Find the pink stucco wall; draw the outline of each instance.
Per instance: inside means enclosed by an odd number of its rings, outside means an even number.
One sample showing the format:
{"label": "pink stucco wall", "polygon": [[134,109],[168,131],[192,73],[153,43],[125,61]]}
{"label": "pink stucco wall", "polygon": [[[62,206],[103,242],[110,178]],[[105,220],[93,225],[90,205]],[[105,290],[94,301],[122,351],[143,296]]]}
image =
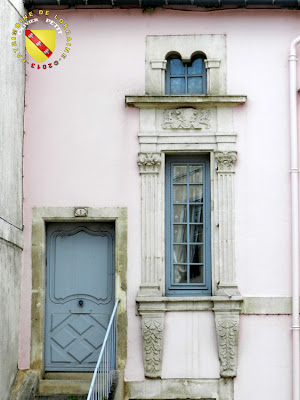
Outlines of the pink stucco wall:
{"label": "pink stucco wall", "polygon": [[[21,310],[21,323],[19,367],[28,369],[30,354],[31,262],[31,207],[60,206],[127,206],[129,215],[128,258],[128,356],[126,372],[126,380],[143,380],[143,370],[140,319],[135,314],[135,300],[140,281],[140,178],[137,164],[139,111],[124,107],[124,95],[129,94],[144,94],[145,39],[147,35],[167,35],[221,33],[227,35],[227,81],[229,94],[244,94],[248,96],[247,105],[236,108],[234,114],[235,129],[238,133],[237,149],[239,155],[236,171],[236,256],[238,285],[243,295],[260,296],[290,296],[290,243],[288,104],[288,51],[291,40],[299,34],[299,11],[240,10],[232,11],[198,12],[158,10],[151,14],[135,10],[73,10],[60,12],[68,22],[72,33],[72,49],[69,57],[55,69],[38,71],[27,68],[24,161],[24,208],[25,242]],[[218,377],[216,341],[211,313],[202,313],[188,316],[182,313],[167,314],[164,340],[166,344],[163,362],[163,377]],[[276,349],[284,365],[273,363],[273,368],[287,375],[291,356],[287,317],[242,317],[240,340],[240,375],[236,382],[237,399],[267,398],[244,394],[249,385],[247,364],[257,367],[253,353],[262,359],[260,366],[262,374],[266,360],[259,350],[268,342],[270,349]],[[193,326],[203,339],[197,350],[186,348],[185,341],[190,340],[190,330],[185,328],[186,324]],[[281,400],[283,393],[274,389],[270,398]],[[255,321],[259,327],[259,337],[255,337]],[[289,387],[290,382],[284,374],[283,384]],[[273,335],[274,327],[269,321],[274,321],[277,334]]]}

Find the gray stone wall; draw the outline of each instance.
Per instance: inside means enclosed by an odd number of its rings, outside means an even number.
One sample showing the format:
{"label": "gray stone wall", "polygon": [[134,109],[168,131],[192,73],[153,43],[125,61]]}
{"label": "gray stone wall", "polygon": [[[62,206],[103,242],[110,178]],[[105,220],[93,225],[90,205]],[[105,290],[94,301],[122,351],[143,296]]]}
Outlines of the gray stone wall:
{"label": "gray stone wall", "polygon": [[25,13],[21,0],[1,0],[0,5],[0,54],[1,58],[0,69],[0,190],[0,302],[1,306],[0,321],[0,374],[1,400],[9,399],[10,390],[17,371],[18,348],[21,269],[21,259],[23,243],[22,198],[22,158],[23,136],[24,95],[25,75],[25,67],[12,50],[11,42],[11,32],[18,19]]}

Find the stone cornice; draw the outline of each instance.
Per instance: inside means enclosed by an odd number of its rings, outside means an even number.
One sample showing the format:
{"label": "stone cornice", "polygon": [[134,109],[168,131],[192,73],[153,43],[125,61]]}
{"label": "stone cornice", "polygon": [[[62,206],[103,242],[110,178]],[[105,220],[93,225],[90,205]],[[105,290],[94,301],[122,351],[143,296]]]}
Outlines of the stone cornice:
{"label": "stone cornice", "polygon": [[183,107],[194,107],[196,108],[200,106],[229,106],[233,107],[242,104],[246,103],[247,96],[243,95],[229,95],[215,96],[203,95],[199,96],[179,95],[149,96],[146,95],[142,96],[125,96],[125,102],[127,106],[137,107],[141,109],[146,108],[156,108]]}
{"label": "stone cornice", "polygon": [[225,296],[181,297],[148,297],[138,296],[136,300],[138,304],[138,314],[142,315],[143,313],[156,312],[190,311],[213,311],[217,303],[226,304],[228,305],[227,310],[232,310],[232,306],[233,307],[240,310],[240,305],[243,301],[243,297],[239,296],[233,296],[230,298]]}
{"label": "stone cornice", "polygon": [[224,303],[228,303],[226,308],[228,311],[228,307],[231,303],[235,307],[237,302],[241,302],[241,309],[240,313],[246,315],[290,315],[292,312],[292,298],[287,296],[253,297],[248,297],[233,296],[230,298],[225,296],[181,297],[148,297],[138,296],[136,300],[138,304],[138,313],[141,314],[144,312],[155,312],[196,311],[212,311],[217,308],[220,310]]}

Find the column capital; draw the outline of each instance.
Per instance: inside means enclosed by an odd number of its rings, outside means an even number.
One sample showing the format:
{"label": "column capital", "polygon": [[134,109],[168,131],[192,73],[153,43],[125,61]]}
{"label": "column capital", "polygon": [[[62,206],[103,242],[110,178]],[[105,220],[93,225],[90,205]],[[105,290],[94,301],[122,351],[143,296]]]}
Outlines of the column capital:
{"label": "column capital", "polygon": [[220,66],[221,60],[217,59],[205,59],[204,61],[206,69],[213,68],[219,68]]}
{"label": "column capital", "polygon": [[166,60],[151,60],[150,62],[152,70],[153,69],[157,69],[166,70],[167,62]]}
{"label": "column capital", "polygon": [[138,160],[137,162],[140,168],[140,173],[143,174],[158,174],[161,164],[161,153],[150,153],[140,152],[138,155]]}
{"label": "column capital", "polygon": [[237,152],[235,151],[216,151],[215,153],[215,157],[217,161],[218,167],[217,172],[229,172],[233,173],[234,171],[234,165],[237,159]]}

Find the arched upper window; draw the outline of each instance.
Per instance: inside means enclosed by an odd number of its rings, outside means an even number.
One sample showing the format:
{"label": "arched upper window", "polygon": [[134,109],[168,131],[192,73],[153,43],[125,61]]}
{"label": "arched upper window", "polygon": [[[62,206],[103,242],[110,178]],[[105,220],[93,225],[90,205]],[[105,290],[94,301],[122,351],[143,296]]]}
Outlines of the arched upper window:
{"label": "arched upper window", "polygon": [[190,63],[183,63],[179,56],[172,56],[168,58],[166,73],[166,83],[165,81],[166,94],[176,95],[181,94],[206,94],[206,69],[204,63],[204,56],[199,55],[194,57],[193,57]]}

